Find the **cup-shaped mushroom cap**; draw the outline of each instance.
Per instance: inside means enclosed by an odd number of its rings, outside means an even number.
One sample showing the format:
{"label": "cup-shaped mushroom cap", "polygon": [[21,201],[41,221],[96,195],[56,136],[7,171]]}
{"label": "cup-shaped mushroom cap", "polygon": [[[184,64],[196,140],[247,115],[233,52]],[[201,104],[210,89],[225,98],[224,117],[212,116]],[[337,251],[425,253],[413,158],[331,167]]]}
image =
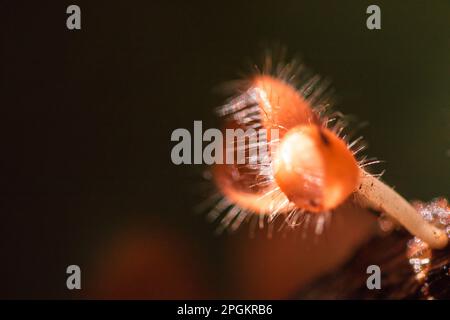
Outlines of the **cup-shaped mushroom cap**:
{"label": "cup-shaped mushroom cap", "polygon": [[359,180],[359,168],[356,160],[344,141],[328,129],[315,125],[301,125],[291,129],[283,138],[275,155],[274,164],[275,179],[278,185],[289,200],[295,203],[297,207],[313,212],[320,212],[333,209],[340,205],[357,187]]}

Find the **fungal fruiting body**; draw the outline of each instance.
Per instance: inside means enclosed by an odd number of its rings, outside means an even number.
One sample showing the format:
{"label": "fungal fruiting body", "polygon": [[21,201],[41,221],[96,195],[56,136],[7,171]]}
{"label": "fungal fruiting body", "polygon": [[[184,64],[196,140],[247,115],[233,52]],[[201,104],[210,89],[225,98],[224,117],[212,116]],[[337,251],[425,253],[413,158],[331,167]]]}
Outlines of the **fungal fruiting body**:
{"label": "fungal fruiting body", "polygon": [[[267,144],[269,151],[267,157],[260,157],[257,164],[216,164],[213,169],[214,177],[217,186],[230,202],[236,205],[243,211],[270,216],[272,218],[280,214],[315,213],[329,212],[344,202],[355,189],[359,180],[359,170],[357,162],[348,146],[337,134],[338,128],[330,129],[326,127],[327,121],[321,119],[312,104],[313,99],[306,99],[304,95],[285,80],[267,75],[259,75],[252,78],[240,94],[219,110],[220,114],[226,117],[226,128],[259,129],[266,129],[268,133],[265,140],[258,139],[258,144]],[[312,86],[318,83],[312,83],[304,89],[312,91]],[[277,130],[276,138],[270,133]]]}
{"label": "fungal fruiting body", "polygon": [[318,125],[300,125],[289,130],[280,143],[277,154],[273,160],[275,181],[283,192],[297,207],[304,208],[310,212],[321,212],[334,209],[342,203],[355,189],[359,180],[359,172],[357,162],[345,143],[331,131]]}
{"label": "fungal fruiting body", "polygon": [[[269,153],[258,156],[258,161],[238,164],[215,164],[212,172],[217,187],[225,197],[215,207],[213,216],[217,217],[221,211],[228,211],[223,220],[221,230],[231,225],[231,229],[235,229],[247,217],[255,215],[261,217],[268,216],[270,221],[280,215],[285,215],[286,222],[295,224],[300,215],[327,216],[353,194],[358,203],[365,207],[384,213],[403,226],[413,234],[425,241],[433,248],[441,248],[446,246],[448,240],[444,231],[427,223],[408,202],[374,176],[369,174],[362,168],[378,161],[356,160],[355,156],[362,148],[352,151],[359,139],[349,144],[341,137],[343,127],[334,115],[326,116],[327,101],[323,96],[324,89],[317,77],[309,77],[297,88],[291,83],[296,74],[292,71],[292,64],[278,69],[277,77],[265,73],[254,76],[238,89],[239,94],[218,110],[219,114],[225,118],[225,128],[238,128],[244,130],[254,130],[265,129],[268,133],[262,137],[253,132],[246,138],[252,138],[255,143],[246,145],[246,153],[248,161],[253,147],[267,146]],[[237,152],[236,144],[232,144],[231,153]],[[329,127],[334,119],[334,125]]]}

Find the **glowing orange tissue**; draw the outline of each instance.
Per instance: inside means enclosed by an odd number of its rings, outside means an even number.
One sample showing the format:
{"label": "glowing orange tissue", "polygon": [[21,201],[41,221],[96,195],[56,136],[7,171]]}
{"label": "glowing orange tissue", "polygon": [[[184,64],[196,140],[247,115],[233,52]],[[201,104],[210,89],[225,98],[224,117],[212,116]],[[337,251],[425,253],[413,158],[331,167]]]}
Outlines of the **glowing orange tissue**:
{"label": "glowing orange tissue", "polygon": [[343,202],[356,188],[359,180],[359,169],[356,161],[351,152],[347,147],[346,143],[329,130],[315,125],[300,125],[290,130],[284,137],[281,142],[274,161],[274,176],[278,185],[290,201],[294,202],[297,206],[312,212],[319,212],[333,209]]}
{"label": "glowing orange tissue", "polygon": [[220,112],[228,118],[226,128],[239,127],[243,129],[251,128],[273,130],[278,130],[278,138],[273,140],[269,133],[267,138],[270,151],[270,159],[257,166],[229,164],[215,165],[213,172],[217,186],[230,201],[245,210],[264,215],[287,213],[296,210],[318,213],[335,209],[356,189],[359,179],[359,168],[356,160],[344,141],[335,133],[325,127],[326,119],[322,121],[311,105],[311,101],[292,85],[283,79],[263,74],[255,76],[247,82],[247,87],[236,97],[231,100]]}

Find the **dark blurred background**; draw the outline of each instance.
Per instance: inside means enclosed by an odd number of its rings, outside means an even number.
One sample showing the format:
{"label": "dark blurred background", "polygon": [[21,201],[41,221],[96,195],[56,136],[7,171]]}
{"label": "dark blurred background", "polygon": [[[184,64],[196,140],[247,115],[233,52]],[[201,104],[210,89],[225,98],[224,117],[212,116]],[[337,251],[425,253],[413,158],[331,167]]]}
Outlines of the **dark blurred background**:
{"label": "dark blurred background", "polygon": [[[285,46],[292,55],[299,55],[314,72],[330,78],[337,93],[339,110],[369,124],[360,131],[370,146],[366,154],[386,160],[384,179],[409,199],[429,200],[437,196],[450,196],[450,1],[432,1],[230,1],[13,1],[2,1],[0,6],[1,52],[1,142],[0,250],[1,298],[101,298],[106,297],[173,298],[270,297],[270,286],[260,289],[260,295],[242,294],[240,287],[266,281],[263,275],[246,284],[230,260],[239,258],[234,247],[246,246],[246,235],[214,237],[212,226],[191,209],[202,200],[201,167],[175,166],[170,161],[171,133],[176,128],[192,128],[194,120],[203,120],[207,127],[218,124],[212,109],[223,102],[224,96],[213,91],[222,82],[234,79],[259,57],[267,44],[277,43]],[[67,291],[65,268],[75,263],[82,268],[82,291]],[[66,27],[66,9],[69,4],[79,4],[82,14],[82,30],[69,32]],[[373,31],[366,29],[366,7],[375,3],[381,7],[382,29]],[[272,251],[263,251],[264,259],[270,259]],[[291,278],[302,271],[300,262]]]}

